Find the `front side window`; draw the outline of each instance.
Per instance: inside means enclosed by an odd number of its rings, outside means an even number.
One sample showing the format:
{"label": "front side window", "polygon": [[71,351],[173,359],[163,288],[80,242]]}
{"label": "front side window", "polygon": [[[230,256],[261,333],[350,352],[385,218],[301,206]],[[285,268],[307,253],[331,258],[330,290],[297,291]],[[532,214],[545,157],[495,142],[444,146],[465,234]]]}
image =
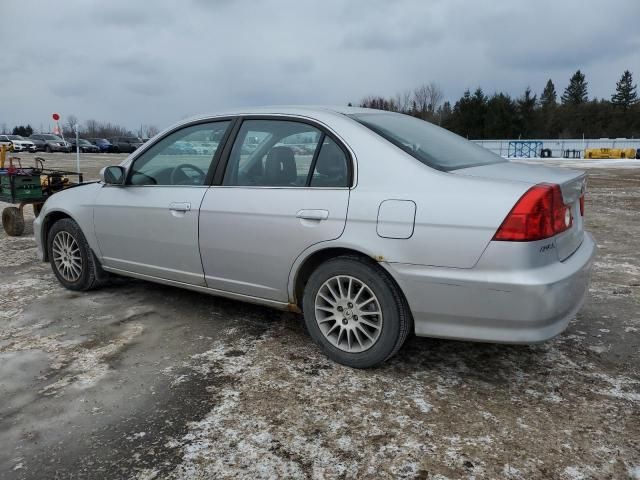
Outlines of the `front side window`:
{"label": "front side window", "polygon": [[446,171],[483,165],[505,162],[503,158],[449,131],[422,120],[406,115],[394,113],[365,113],[349,115],[355,120],[395,145],[424,164],[439,170]]}
{"label": "front side window", "polygon": [[200,186],[204,185],[209,171],[215,169],[213,162],[221,140],[231,121],[219,121],[189,126],[172,133],[158,141],[136,159],[133,164],[129,176],[128,183],[134,185],[165,185]]}
{"label": "front side window", "polygon": [[[231,152],[222,185],[233,186],[298,187],[313,186],[333,186],[338,183],[342,186],[346,185],[346,173],[341,177],[346,168],[346,163],[343,158],[343,168],[338,172],[335,166],[336,162],[330,150],[332,141],[317,128],[305,123],[286,120],[245,120],[239,131]],[[317,164],[322,155],[322,151],[325,151],[321,165],[313,166],[314,158]],[[309,175],[313,168],[314,174]]]}

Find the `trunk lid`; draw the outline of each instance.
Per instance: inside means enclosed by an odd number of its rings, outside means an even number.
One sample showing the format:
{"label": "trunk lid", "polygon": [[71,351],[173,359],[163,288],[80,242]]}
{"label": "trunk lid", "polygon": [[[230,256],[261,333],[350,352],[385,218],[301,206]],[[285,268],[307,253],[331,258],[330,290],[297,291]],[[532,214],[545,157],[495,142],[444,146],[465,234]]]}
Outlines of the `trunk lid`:
{"label": "trunk lid", "polygon": [[565,204],[571,206],[573,221],[571,228],[553,237],[559,260],[562,261],[569,257],[582,243],[584,236],[584,227],[583,218],[580,211],[580,198],[586,190],[586,173],[582,171],[556,167],[506,162],[455,170],[450,173],[467,176],[522,182],[532,186],[542,183],[559,184]]}

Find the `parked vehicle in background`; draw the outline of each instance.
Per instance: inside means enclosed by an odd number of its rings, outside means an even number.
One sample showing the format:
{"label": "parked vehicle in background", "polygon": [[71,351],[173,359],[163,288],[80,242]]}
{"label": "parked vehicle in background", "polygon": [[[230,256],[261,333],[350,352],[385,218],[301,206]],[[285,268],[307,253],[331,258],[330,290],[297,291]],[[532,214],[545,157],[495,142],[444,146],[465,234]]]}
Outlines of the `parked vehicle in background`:
{"label": "parked vehicle in background", "polygon": [[141,139],[137,137],[116,137],[108,139],[115,147],[117,147],[119,152],[127,153],[131,153],[144,144]]}
{"label": "parked vehicle in background", "polygon": [[[100,149],[98,146],[94,145],[85,139],[79,139],[78,144],[82,153],[99,153]],[[72,148],[72,151],[76,151],[76,139],[70,137],[69,142]]]}
{"label": "parked vehicle in background", "polygon": [[19,135],[0,135],[0,144],[9,145],[13,146],[13,151],[18,152],[35,152],[36,148],[35,144],[30,140],[28,140],[23,137]]}
{"label": "parked vehicle in background", "polygon": [[119,149],[115,146],[108,140],[104,138],[89,138],[88,141],[92,144],[98,147],[101,153],[119,153]]}
{"label": "parked vehicle in background", "polygon": [[54,134],[32,134],[29,138],[35,145],[38,151],[44,151],[49,153],[54,152],[64,152],[68,153],[71,152],[71,145],[59,136]]}
{"label": "parked vehicle in background", "polygon": [[[99,286],[109,272],[303,313],[309,334],[329,357],[346,365],[362,368],[377,365],[396,353],[411,331],[420,336],[512,343],[535,343],[562,333],[585,301],[596,246],[592,237],[584,229],[585,172],[510,162],[446,130],[410,116],[374,110],[343,107],[262,107],[203,117],[178,124],[127,158],[121,165],[103,168],[100,182],[81,185],[51,196],[33,225],[40,258],[49,262],[60,283],[70,290],[87,290]],[[221,138],[212,154],[184,146],[212,138]],[[314,146],[311,155],[287,146],[301,134]]]}

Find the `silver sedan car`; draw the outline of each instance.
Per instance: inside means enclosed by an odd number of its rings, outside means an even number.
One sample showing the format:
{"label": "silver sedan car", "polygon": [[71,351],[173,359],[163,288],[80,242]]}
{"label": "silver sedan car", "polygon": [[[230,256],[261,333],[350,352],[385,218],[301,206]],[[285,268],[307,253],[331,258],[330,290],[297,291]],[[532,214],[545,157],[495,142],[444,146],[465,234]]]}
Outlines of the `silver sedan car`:
{"label": "silver sedan car", "polygon": [[585,300],[595,248],[593,238],[583,230],[585,174],[578,171],[512,163],[435,125],[404,115],[367,109],[318,107],[262,107],[197,118],[175,125],[148,142],[119,165],[103,168],[100,181],[58,192],[47,201],[35,223],[36,239],[42,259],[51,263],[54,274],[67,289],[88,290],[103,284],[110,274],[123,275],[302,313],[310,336],[330,358],[345,365],[362,368],[377,365],[394,355],[409,335],[494,342],[527,343],[544,341],[562,332]]}

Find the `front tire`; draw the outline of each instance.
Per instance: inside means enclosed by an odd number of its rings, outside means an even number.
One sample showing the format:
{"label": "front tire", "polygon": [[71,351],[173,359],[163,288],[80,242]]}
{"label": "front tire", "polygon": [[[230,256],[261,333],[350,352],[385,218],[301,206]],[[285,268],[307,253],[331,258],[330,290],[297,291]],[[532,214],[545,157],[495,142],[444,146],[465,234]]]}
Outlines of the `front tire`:
{"label": "front tire", "polygon": [[328,357],[337,362],[353,368],[370,368],[382,363],[394,355],[400,348],[409,334],[411,323],[411,314],[402,293],[388,274],[372,261],[354,256],[341,256],[326,262],[316,269],[311,275],[304,290],[303,305],[305,323],[310,335]]}
{"label": "front tire", "polygon": [[77,291],[87,291],[98,287],[102,285],[105,274],[94,255],[80,228],[74,220],[66,218],[56,222],[49,231],[47,239],[48,256],[54,273],[59,282],[67,289]]}

